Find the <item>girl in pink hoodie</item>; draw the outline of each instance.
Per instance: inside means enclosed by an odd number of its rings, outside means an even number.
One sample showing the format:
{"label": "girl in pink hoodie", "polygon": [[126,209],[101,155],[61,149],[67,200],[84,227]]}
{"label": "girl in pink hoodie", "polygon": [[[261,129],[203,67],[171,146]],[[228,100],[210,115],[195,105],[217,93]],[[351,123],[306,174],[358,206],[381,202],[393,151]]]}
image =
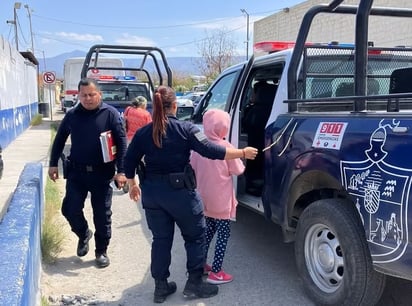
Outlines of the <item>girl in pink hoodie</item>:
{"label": "girl in pink hoodie", "polygon": [[[194,151],[191,156],[191,164],[196,174],[197,184],[197,189],[204,205],[204,213],[206,220],[206,241],[207,239],[206,257],[211,242],[216,232],[217,234],[214,257],[212,266],[205,265],[205,269],[209,274],[206,282],[214,284],[220,284],[232,281],[233,277],[223,271],[222,266],[228,240],[230,236],[230,221],[235,220],[237,201],[235,195],[232,175],[239,175],[244,172],[245,167],[241,159],[225,160],[211,160],[203,157]],[[203,119],[204,133],[210,141],[228,147],[233,147],[225,138],[229,130],[230,118],[228,113],[218,109],[211,109],[204,114]]]}

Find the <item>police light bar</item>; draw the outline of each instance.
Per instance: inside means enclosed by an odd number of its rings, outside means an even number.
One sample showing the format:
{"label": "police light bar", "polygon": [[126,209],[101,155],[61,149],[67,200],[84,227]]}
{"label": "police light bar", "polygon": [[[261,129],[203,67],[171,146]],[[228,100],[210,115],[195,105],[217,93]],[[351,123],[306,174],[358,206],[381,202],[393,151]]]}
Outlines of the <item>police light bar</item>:
{"label": "police light bar", "polygon": [[112,81],[132,81],[136,80],[136,77],[131,75],[124,76],[108,75],[99,75],[98,78],[99,80]]}
{"label": "police light bar", "polygon": [[[265,52],[272,53],[289,49],[294,48],[295,44],[295,42],[289,41],[262,41],[264,42],[259,42],[254,44],[254,50],[258,52]],[[304,44],[307,46],[313,45],[313,43],[308,42]]]}
{"label": "police light bar", "polygon": [[254,44],[254,47],[255,51],[266,52],[271,53],[280,51],[292,48],[295,46],[295,42],[287,41],[261,41],[263,42],[258,42]]}

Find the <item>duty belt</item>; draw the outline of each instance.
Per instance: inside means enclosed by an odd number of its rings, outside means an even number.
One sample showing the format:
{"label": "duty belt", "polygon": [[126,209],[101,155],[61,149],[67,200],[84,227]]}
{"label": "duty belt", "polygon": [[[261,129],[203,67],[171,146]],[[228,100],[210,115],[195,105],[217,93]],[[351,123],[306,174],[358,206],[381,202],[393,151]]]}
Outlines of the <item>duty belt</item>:
{"label": "duty belt", "polygon": [[109,168],[112,164],[112,163],[99,164],[93,165],[82,164],[71,161],[70,162],[71,166],[74,170],[75,169],[87,172],[92,172],[101,171]]}

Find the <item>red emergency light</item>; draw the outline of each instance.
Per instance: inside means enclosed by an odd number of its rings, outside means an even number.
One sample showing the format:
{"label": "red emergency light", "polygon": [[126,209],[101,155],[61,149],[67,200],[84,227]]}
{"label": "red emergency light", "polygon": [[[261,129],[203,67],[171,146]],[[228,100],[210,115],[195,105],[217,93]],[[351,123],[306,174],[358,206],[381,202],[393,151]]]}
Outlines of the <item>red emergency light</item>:
{"label": "red emergency light", "polygon": [[258,42],[254,44],[254,47],[255,51],[266,52],[271,53],[280,51],[292,48],[295,46],[295,42],[287,41],[261,41],[263,42]]}
{"label": "red emergency light", "polygon": [[114,76],[110,75],[101,75],[97,76],[98,79],[103,80],[116,80],[116,78]]}

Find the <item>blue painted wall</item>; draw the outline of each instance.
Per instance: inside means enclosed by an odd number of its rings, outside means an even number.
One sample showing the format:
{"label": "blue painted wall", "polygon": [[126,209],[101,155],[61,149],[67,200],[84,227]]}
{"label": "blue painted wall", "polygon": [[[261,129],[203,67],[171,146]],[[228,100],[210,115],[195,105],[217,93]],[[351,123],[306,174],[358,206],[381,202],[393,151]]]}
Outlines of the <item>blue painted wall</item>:
{"label": "blue painted wall", "polygon": [[24,105],[11,109],[0,110],[0,120],[1,124],[0,135],[0,146],[4,149],[17,137],[29,127],[32,119],[38,112],[38,102],[35,102],[28,105]]}
{"label": "blue painted wall", "polygon": [[10,202],[9,209],[0,225],[0,273],[1,277],[0,286],[0,305],[27,306],[34,306],[39,304],[41,254],[40,240],[41,238],[41,226],[43,206],[44,201],[43,194],[43,171],[41,163],[28,163],[21,174],[16,189]]}

